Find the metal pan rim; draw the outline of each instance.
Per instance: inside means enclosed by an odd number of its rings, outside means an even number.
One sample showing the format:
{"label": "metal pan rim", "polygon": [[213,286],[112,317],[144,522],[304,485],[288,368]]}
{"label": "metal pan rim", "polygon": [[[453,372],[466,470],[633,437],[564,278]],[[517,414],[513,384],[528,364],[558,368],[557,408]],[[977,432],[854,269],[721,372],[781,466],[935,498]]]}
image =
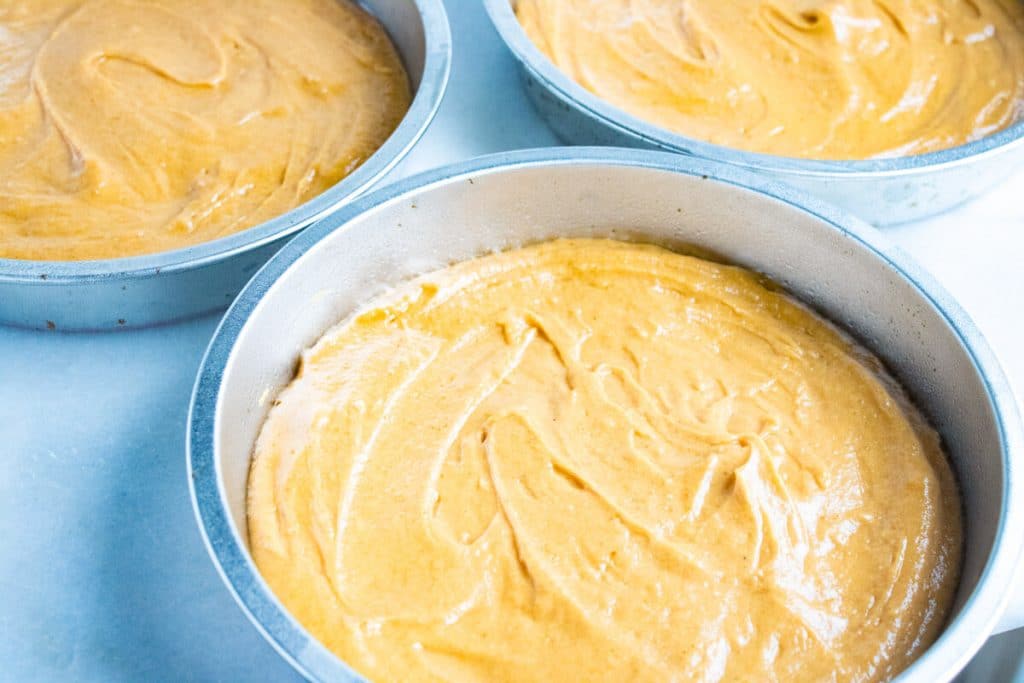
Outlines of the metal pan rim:
{"label": "metal pan rim", "polygon": [[1024,509],[1010,505],[1021,489],[1021,469],[1013,464],[1012,453],[1024,450],[1024,440],[1017,405],[1005,375],[977,327],[944,289],[874,227],[782,183],[721,163],[664,153],[622,149],[573,147],[528,150],[491,155],[429,171],[374,191],[349,205],[290,242],[255,275],[226,314],[206,351],[194,389],[189,417],[187,445],[190,486],[194,512],[211,559],[245,613],[270,642],[295,668],[311,679],[357,678],[341,660],[334,657],[294,620],[269,589],[256,568],[244,542],[230,520],[215,450],[215,429],[219,419],[220,384],[239,335],[269,289],[314,245],[366,211],[437,185],[484,174],[528,166],[601,164],[642,167],[709,178],[761,193],[808,213],[864,247],[910,284],[919,295],[937,309],[954,332],[984,384],[1000,436],[1002,478],[1000,516],[993,543],[976,587],[933,645],[895,680],[941,681],[951,679],[981,647],[1007,605],[1020,550],[1012,542],[1024,532]]}
{"label": "metal pan rim", "polygon": [[446,14],[441,0],[409,0],[416,8],[423,23],[426,51],[422,76],[409,109],[395,130],[382,146],[352,173],[324,192],[301,205],[277,217],[253,227],[224,237],[184,248],[142,255],[96,260],[64,261],[0,258],[0,284],[9,284],[49,286],[56,284],[78,284],[115,279],[145,278],[210,266],[297,233],[363,194],[402,160],[420,139],[435,116],[446,89],[451,68],[451,36]]}
{"label": "metal pan rim", "polygon": [[657,149],[720,161],[757,171],[785,173],[792,176],[851,179],[865,177],[876,178],[906,175],[938,170],[980,160],[987,156],[1024,144],[1024,119],[1000,131],[963,145],[918,155],[862,160],[828,160],[806,159],[746,151],[677,134],[636,117],[592,94],[561,71],[528,38],[514,14],[511,0],[484,0],[485,7],[495,28],[518,62],[540,83],[569,106],[576,108],[607,127]]}

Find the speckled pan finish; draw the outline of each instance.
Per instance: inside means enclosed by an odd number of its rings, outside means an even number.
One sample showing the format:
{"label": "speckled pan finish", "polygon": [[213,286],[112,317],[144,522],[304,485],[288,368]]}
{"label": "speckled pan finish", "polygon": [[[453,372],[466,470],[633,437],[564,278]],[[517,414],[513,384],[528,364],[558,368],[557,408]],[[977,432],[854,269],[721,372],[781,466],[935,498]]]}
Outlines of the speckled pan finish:
{"label": "speckled pan finish", "polygon": [[565,75],[530,41],[514,15],[514,0],[483,0],[494,26],[521,66],[524,86],[529,97],[555,134],[567,144],[612,145],[669,151],[727,163],[770,176],[826,200],[878,226],[895,225],[941,213],[982,194],[1024,164],[1024,121],[978,141],[939,152],[898,158],[855,161],[816,161],[743,151],[679,135],[639,119],[597,97]]}
{"label": "speckled pan finish", "polygon": [[661,153],[589,148],[555,148],[494,155],[431,171],[371,193],[328,217],[289,243],[254,277],[227,313],[208,350],[194,390],[188,434],[189,470],[196,515],[213,559],[228,586],[253,623],[296,669],[312,680],[347,681],[359,679],[290,617],[259,576],[247,548],[245,493],[252,447],[273,397],[291,380],[299,354],[334,324],[371,297],[415,275],[486,252],[555,237],[608,236],[709,251],[723,259],[764,273],[856,336],[884,360],[942,434],[962,487],[967,525],[963,576],[952,618],[939,640],[899,679],[903,681],[949,681],[995,629],[1009,599],[1024,530],[1021,460],[1024,441],[1016,405],[1003,373],[975,326],[943,289],[876,230],[777,181],[721,164]]}
{"label": "speckled pan finish", "polygon": [[380,20],[395,43],[412,81],[415,96],[406,116],[383,146],[355,171],[327,191],[287,213],[248,230],[196,246],[149,255],[96,261],[53,262],[0,259],[0,324],[40,329],[93,330],[146,326],[178,320],[226,308],[251,275],[294,234],[366,191],[408,153],[433,119],[446,87],[451,63],[451,36],[442,0],[358,0]]}

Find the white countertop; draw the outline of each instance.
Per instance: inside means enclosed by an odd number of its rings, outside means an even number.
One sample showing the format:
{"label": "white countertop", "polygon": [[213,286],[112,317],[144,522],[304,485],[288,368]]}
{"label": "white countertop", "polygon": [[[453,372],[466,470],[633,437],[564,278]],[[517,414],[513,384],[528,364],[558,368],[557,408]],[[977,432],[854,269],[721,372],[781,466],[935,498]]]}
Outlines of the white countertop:
{"label": "white countertop", "polygon": [[[0,329],[0,595],[0,679],[102,681],[135,680],[293,680],[297,678],[248,622],[211,566],[194,521],[186,480],[184,430],[194,373],[218,319],[210,317],[172,326],[104,334],[68,334]],[[990,195],[940,218],[888,231],[958,298],[994,347],[1020,396],[1024,388],[1024,173],[1023,169]],[[426,136],[391,179],[485,152],[557,144],[520,92],[515,66],[488,23],[478,0],[446,0],[454,37],[454,66],[446,99]],[[1024,631],[993,639],[964,678],[973,681],[1023,680]]]}

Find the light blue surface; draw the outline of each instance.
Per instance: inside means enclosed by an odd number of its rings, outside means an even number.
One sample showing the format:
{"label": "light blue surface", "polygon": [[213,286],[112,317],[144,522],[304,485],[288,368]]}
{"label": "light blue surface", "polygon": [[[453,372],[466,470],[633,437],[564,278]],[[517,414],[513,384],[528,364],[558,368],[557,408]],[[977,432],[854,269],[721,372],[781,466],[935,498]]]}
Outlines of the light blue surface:
{"label": "light blue surface", "polygon": [[[233,681],[296,680],[295,675],[248,622],[212,568],[194,520],[185,476],[185,421],[194,375],[217,319],[207,318],[184,324],[150,330],[93,335],[26,332],[0,328],[0,680],[5,681]],[[393,177],[486,152],[555,143],[553,136],[541,125],[514,81],[515,67],[494,36],[478,0],[446,0],[455,40],[455,59],[449,93],[431,130]],[[998,232],[1002,247],[973,278],[954,268],[936,245],[946,227],[920,225],[901,229],[896,239],[947,282],[986,332],[1018,387],[1022,384],[1024,329],[984,305],[979,286],[995,287],[1000,274],[1019,284],[1024,241]],[[1024,681],[1019,659],[1024,647],[1024,634],[1017,632],[994,639],[965,678],[971,681]],[[973,256],[970,246],[957,250],[961,260]]]}

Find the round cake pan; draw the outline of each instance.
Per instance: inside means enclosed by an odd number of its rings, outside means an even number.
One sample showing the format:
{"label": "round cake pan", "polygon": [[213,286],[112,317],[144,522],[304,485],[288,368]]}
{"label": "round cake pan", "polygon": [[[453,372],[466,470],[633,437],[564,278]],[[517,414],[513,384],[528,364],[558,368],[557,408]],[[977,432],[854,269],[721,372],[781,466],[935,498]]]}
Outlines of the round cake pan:
{"label": "round cake pan", "polygon": [[293,235],[368,189],[406,155],[425,131],[441,102],[451,66],[451,36],[442,0],[359,0],[384,26],[398,50],[409,75],[414,95],[409,111],[387,141],[355,171],[319,196],[272,220],[224,238],[178,250],[117,259],[84,261],[31,261],[0,258],[0,324],[39,329],[82,331],[145,326],[183,319],[226,308],[255,271]]}
{"label": "round cake pan", "polygon": [[558,137],[569,144],[625,146],[668,151],[724,162],[764,174],[824,199],[878,226],[899,224],[944,212],[989,190],[1024,164],[1024,120],[986,138],[947,150],[908,157],[850,161],[829,161],[792,158],[744,151],[682,136],[634,117],[586,90],[557,68],[529,39],[514,14],[515,0],[483,0],[494,26],[521,66],[525,90],[543,118]]}
{"label": "round cake pan", "polygon": [[416,176],[363,197],[308,230],[284,247],[251,281],[227,313],[206,354],[193,394],[188,439],[190,482],[198,520],[213,560],[238,602],[269,641],[303,674],[315,680],[355,680],[355,675],[302,628],[279,603],[260,576],[248,551],[245,505],[247,480],[255,439],[275,396],[292,378],[301,352],[368,299],[418,274],[489,252],[558,237],[601,236],[655,243],[682,250],[695,249],[763,273],[851,333],[883,359],[942,435],[962,488],[966,527],[963,572],[951,619],[937,642],[901,676],[901,680],[933,683],[952,679],[996,628],[1009,597],[1024,530],[1024,501],[1020,457],[1024,442],[1015,402],[1002,372],[978,331],[947,293],[876,230],[781,183],[722,164],[654,152],[592,148],[555,148],[490,156]]}

